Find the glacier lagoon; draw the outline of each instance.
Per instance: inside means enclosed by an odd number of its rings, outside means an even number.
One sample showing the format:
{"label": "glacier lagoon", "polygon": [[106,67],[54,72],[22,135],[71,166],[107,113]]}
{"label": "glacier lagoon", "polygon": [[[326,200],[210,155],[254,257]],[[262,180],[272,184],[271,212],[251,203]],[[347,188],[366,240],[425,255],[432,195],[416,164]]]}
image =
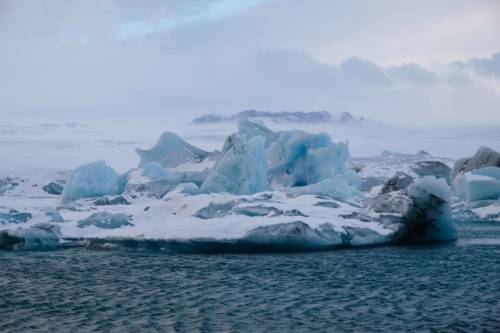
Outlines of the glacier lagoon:
{"label": "glacier lagoon", "polygon": [[[107,141],[92,146],[71,168],[62,168],[68,161],[67,149],[55,154],[50,167],[29,169],[24,161],[13,171],[5,168],[0,190],[0,245],[8,251],[0,251],[4,273],[0,279],[0,331],[198,331],[380,331],[498,331],[499,296],[500,210],[496,174],[498,152],[482,149],[471,158],[480,169],[469,171],[460,166],[451,173],[455,160],[420,151],[416,154],[383,151],[379,156],[363,157],[345,155],[342,142],[293,130],[279,140],[278,132],[249,122],[240,132],[243,141],[228,136],[221,153],[203,153],[175,137],[177,145],[159,145],[163,149],[139,150],[139,156],[159,157],[157,161],[143,161],[138,168],[130,169],[135,159],[124,158],[127,166],[114,174],[104,162],[90,163],[104,147],[107,153],[131,149],[135,142],[110,146]],[[93,176],[110,173],[111,185]],[[265,155],[273,160],[268,170],[260,163]],[[165,167],[164,153],[177,163]],[[446,241],[440,243],[408,244],[412,241]],[[324,169],[322,160],[332,164],[334,170]],[[479,191],[484,183],[489,184],[488,191]],[[244,183],[250,176],[258,182]],[[265,139],[246,143],[257,136]],[[96,185],[107,186],[95,192]],[[301,152],[299,163],[294,152]],[[202,187],[207,176],[212,180]]]}
{"label": "glacier lagoon", "polygon": [[459,240],[455,242],[414,246],[389,246],[308,253],[188,254],[167,254],[154,250],[137,250],[91,251],[83,249],[71,249],[59,251],[0,251],[3,272],[0,278],[0,332],[32,331],[112,332],[135,331],[286,331],[383,332],[406,331],[455,332],[497,332],[500,325],[500,269],[500,223],[471,221],[459,224]]}

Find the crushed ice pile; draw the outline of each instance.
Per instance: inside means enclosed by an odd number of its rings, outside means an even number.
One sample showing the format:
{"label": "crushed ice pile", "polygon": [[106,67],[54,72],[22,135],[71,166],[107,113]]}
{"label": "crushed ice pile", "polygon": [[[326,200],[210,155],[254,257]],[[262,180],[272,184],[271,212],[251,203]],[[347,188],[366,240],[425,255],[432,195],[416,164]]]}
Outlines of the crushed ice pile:
{"label": "crushed ice pile", "polygon": [[165,132],[151,150],[136,149],[141,159],[139,167],[120,175],[102,161],[81,165],[64,178],[60,174],[43,180],[45,184],[34,184],[34,180],[6,177],[0,181],[4,192],[0,197],[0,249],[37,249],[82,246],[94,248],[141,247],[175,251],[317,250],[368,245],[453,240],[458,236],[453,215],[497,218],[483,210],[500,212],[500,158],[497,152],[482,147],[473,158],[458,161],[452,171],[449,160],[435,158],[424,152],[412,155],[385,152],[378,158],[350,158],[347,142],[335,142],[325,133],[312,134],[297,130],[274,132],[258,122],[244,120],[239,123],[238,132],[227,137],[221,151],[207,152],[191,145],[174,133]]}

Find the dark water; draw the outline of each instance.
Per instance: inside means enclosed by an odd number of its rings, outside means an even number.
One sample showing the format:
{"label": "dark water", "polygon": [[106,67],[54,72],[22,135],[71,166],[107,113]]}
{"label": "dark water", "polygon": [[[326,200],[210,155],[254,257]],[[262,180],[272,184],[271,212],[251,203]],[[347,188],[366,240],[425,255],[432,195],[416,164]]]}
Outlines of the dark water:
{"label": "dark water", "polygon": [[461,224],[461,240],[455,243],[427,246],[366,248],[315,253],[176,255],[154,252],[126,251],[95,251],[80,249],[45,252],[0,252],[0,332],[60,331],[65,332],[91,331],[116,332],[184,332],[203,331],[210,332],[233,331],[240,332],[313,331],[350,332],[500,332],[500,223]]}

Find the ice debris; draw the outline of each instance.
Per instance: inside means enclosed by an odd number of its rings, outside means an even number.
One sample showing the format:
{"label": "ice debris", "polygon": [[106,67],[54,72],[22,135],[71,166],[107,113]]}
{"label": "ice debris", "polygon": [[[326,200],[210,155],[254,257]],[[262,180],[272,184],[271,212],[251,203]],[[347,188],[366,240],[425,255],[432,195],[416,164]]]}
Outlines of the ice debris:
{"label": "ice debris", "polygon": [[31,219],[32,218],[32,214],[31,213],[23,212],[18,212],[14,210],[13,211],[5,212],[0,212],[0,225],[3,224],[17,224],[24,223]]}
{"label": "ice debris", "polygon": [[126,226],[132,226],[131,219],[129,215],[121,213],[115,213],[115,214],[107,212],[97,212],[84,219],[80,220],[78,223],[78,227],[83,228],[93,226],[100,228],[107,229],[113,229],[120,228]]}

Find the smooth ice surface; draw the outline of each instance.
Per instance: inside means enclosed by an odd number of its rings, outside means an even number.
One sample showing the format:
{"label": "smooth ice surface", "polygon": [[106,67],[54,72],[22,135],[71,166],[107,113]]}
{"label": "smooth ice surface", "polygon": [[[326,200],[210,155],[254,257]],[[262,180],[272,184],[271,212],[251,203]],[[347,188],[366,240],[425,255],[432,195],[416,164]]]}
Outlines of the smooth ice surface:
{"label": "smooth ice surface", "polygon": [[265,191],[268,187],[268,168],[265,153],[265,139],[260,136],[254,137],[248,141],[237,135],[231,135],[226,141],[222,155],[208,175],[201,187],[202,192],[216,193],[225,192],[236,194],[252,194],[258,192]]}
{"label": "smooth ice surface", "polygon": [[74,170],[69,177],[66,183],[62,194],[63,200],[66,202],[82,198],[96,197],[113,194],[118,188],[118,174],[110,167],[106,165],[104,161],[98,161],[86,164],[79,167]]}
{"label": "smooth ice surface", "polygon": [[482,200],[496,199],[500,199],[500,168],[496,167],[487,167],[485,168],[478,169],[459,175],[455,180],[454,185],[458,196],[463,200],[470,202]]}

